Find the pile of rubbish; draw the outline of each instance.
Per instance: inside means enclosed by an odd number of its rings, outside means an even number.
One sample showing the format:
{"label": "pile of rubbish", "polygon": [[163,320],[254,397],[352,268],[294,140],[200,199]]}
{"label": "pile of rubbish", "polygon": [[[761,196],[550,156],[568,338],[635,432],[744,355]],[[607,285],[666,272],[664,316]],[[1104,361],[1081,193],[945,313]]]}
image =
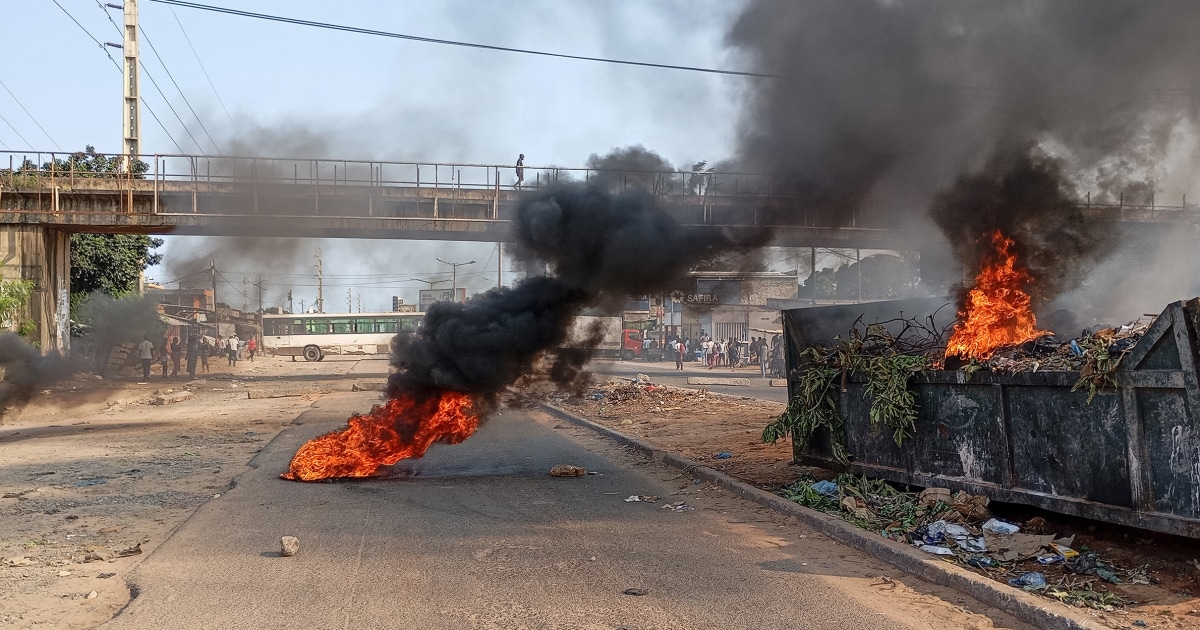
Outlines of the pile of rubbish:
{"label": "pile of rubbish", "polygon": [[1050,531],[1042,518],[1031,519],[1024,527],[994,518],[988,511],[988,497],[961,492],[953,493],[944,488],[928,488],[919,493],[904,492],[883,481],[843,474],[831,481],[805,478],[779,492],[783,497],[814,509],[836,515],[864,529],[875,531],[886,538],[908,544],[1017,588],[1059,600],[1070,605],[1108,611],[1134,603],[1110,591],[1106,584],[1150,584],[1148,565],[1131,569],[1118,567],[1102,559],[1085,545],[1075,546],[1074,535],[1061,537]]}
{"label": "pile of rubbish", "polygon": [[1021,372],[1054,371],[1084,372],[1097,369],[1098,361],[1109,361],[1108,369],[1114,369],[1124,355],[1130,351],[1147,331],[1150,325],[1139,320],[1124,325],[1097,330],[1066,342],[1058,341],[1052,333],[1021,344],[997,350],[989,359],[981,362],[981,366],[994,372],[1010,374]]}

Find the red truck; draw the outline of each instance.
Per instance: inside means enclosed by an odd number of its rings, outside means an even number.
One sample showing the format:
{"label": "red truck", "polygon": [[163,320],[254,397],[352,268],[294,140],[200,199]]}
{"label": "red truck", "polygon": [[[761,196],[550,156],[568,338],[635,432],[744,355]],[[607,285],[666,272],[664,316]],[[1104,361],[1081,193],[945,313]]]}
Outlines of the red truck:
{"label": "red truck", "polygon": [[625,360],[632,360],[636,358],[643,358],[647,360],[661,360],[662,350],[655,341],[649,351],[643,348],[643,331],[624,328],[622,319],[618,317],[577,316],[574,321],[566,343],[566,347],[578,347],[587,346],[590,342],[600,339],[593,349],[593,357],[614,358]]}

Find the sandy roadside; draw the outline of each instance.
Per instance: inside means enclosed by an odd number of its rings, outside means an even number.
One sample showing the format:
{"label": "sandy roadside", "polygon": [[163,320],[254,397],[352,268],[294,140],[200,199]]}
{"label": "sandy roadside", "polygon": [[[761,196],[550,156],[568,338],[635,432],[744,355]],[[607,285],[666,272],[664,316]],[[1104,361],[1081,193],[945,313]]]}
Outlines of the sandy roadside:
{"label": "sandy roadside", "polygon": [[[359,361],[347,360],[308,364],[267,357],[231,368],[213,361],[210,373],[194,381],[154,379],[142,386],[132,378],[105,380],[83,375],[39,394],[26,409],[9,412],[0,425],[0,558],[0,628],[91,628],[114,616],[131,598],[124,577],[204,501],[217,500],[257,451],[325,391],[348,390],[359,380],[347,374]],[[187,399],[166,405],[150,404],[155,394]]]}

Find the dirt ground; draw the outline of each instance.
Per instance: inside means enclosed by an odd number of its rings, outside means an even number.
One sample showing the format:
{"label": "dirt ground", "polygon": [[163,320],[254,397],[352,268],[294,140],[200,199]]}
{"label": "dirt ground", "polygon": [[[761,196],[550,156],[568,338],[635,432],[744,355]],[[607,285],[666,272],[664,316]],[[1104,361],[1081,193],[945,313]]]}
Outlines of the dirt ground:
{"label": "dirt ground", "polygon": [[[124,577],[203,502],[217,500],[260,448],[325,392],[350,390],[355,384],[379,383],[384,363],[356,372],[357,360],[336,357],[320,363],[293,362],[283,358],[264,357],[229,368],[220,360],[196,381],[154,379],[140,386],[132,374],[102,380],[86,374],[39,393],[27,408],[9,411],[0,421],[0,580],[0,628],[91,628],[111,618],[131,599]],[[724,472],[764,489],[775,490],[796,480],[805,470],[792,464],[789,446],[764,444],[758,439],[763,426],[783,409],[783,404],[693,390],[655,387],[653,392],[610,392],[600,399],[552,394],[551,403]],[[1159,584],[1127,587],[1127,596],[1143,604],[1117,613],[1096,616],[1115,628],[1128,628],[1141,619],[1151,628],[1200,628],[1200,586],[1195,582],[1200,573],[1200,546],[1173,539],[1064,519],[1054,524],[1071,529],[1114,560],[1147,562]],[[863,583],[865,598],[881,588],[904,590],[903,583]],[[189,391],[191,398],[172,404],[149,404],[154,395],[178,396]],[[946,603],[914,600],[907,605],[931,610]]]}
{"label": "dirt ground", "polygon": [[[258,450],[326,390],[352,388],[353,379],[331,379],[327,376],[354,362],[310,364],[261,357],[255,362],[242,361],[233,369],[223,360],[210,362],[210,372],[193,381],[154,379],[142,386],[129,374],[105,380],[85,374],[43,391],[23,410],[9,410],[0,424],[0,554],[0,628],[90,628],[112,618],[131,598],[124,578],[144,554],[149,553],[201,504],[218,498]],[[190,399],[167,405],[150,404],[155,394],[183,397],[190,393]],[[289,395],[276,398],[248,398],[248,391],[256,396]]]}
{"label": "dirt ground", "polygon": [[[834,472],[794,465],[789,443],[765,444],[759,439],[764,425],[784,410],[785,404],[695,390],[653,386],[639,388],[619,379],[600,384],[580,397],[556,393],[546,394],[546,401],[572,413],[686,457],[768,491],[776,491],[807,474],[822,478],[833,478]],[[1107,560],[1126,567],[1149,565],[1150,584],[1122,584],[1101,586],[1137,604],[1112,612],[1086,611],[1097,620],[1114,628],[1200,629],[1200,542],[1058,515],[1021,506],[992,504],[991,510],[996,516],[1062,536],[1075,535],[1075,548],[1085,545]],[[1040,569],[1051,578],[1063,570],[1054,566]]]}

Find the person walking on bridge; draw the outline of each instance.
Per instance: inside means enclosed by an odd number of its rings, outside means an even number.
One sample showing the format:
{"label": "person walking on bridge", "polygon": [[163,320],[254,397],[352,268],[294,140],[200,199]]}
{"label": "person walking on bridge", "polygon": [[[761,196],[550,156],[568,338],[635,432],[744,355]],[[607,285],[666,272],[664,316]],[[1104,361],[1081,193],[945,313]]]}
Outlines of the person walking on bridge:
{"label": "person walking on bridge", "polygon": [[514,188],[519,189],[522,187],[524,176],[524,167],[523,163],[525,155],[521,153],[518,158],[515,165],[516,181]]}

